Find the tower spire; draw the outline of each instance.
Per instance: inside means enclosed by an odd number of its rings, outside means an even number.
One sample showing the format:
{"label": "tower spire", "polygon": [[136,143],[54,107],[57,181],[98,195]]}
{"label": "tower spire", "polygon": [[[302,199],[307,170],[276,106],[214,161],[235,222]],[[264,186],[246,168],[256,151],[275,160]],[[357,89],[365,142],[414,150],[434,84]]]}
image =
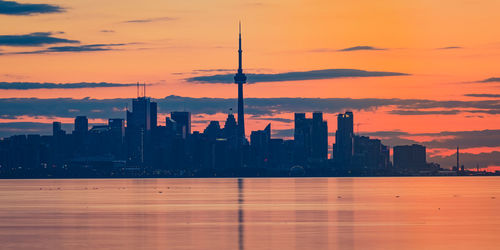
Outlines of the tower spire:
{"label": "tower spire", "polygon": [[239,23],[239,48],[238,52],[239,58],[239,62],[238,73],[242,73],[242,49],[241,32],[241,20]]}

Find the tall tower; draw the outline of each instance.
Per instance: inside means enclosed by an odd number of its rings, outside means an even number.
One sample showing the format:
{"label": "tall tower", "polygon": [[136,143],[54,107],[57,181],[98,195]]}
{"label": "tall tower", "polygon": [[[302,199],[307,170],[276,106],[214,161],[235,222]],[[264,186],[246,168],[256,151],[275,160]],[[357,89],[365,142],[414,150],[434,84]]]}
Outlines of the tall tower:
{"label": "tall tower", "polygon": [[241,37],[241,21],[239,24],[239,48],[238,52],[239,58],[239,65],[238,70],[234,77],[234,80],[237,85],[238,83],[238,135],[239,139],[241,139],[245,138],[244,110],[243,89],[243,84],[246,83],[246,76],[243,72],[242,67],[242,60]]}

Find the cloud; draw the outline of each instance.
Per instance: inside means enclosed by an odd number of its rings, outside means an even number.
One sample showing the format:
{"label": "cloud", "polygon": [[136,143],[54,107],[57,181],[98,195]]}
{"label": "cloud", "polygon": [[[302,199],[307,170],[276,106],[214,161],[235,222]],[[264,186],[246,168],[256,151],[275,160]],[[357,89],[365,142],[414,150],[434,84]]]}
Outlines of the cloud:
{"label": "cloud", "polygon": [[0,14],[9,15],[27,15],[38,14],[55,13],[62,12],[65,10],[61,7],[56,5],[44,4],[32,4],[18,3],[14,1],[8,1],[0,0]]}
{"label": "cloud", "polygon": [[294,133],[294,129],[292,128],[290,129],[272,129],[272,137],[275,138],[286,138],[293,137]]}
{"label": "cloud", "polygon": [[[311,80],[326,79],[360,77],[373,77],[396,76],[401,76],[410,75],[405,73],[376,71],[369,71],[353,69],[326,69],[322,70],[317,70],[298,72],[291,72],[272,74],[247,74],[247,83],[269,82],[292,81]],[[234,83],[234,74],[216,74],[218,75],[198,76],[185,79],[187,82],[202,83]]]}
{"label": "cloud", "polygon": [[[442,101],[419,99],[399,99],[395,98],[389,99],[367,98],[358,99],[344,98],[245,98],[246,114],[256,117],[262,117],[271,116],[282,113],[321,111],[325,113],[336,113],[348,110],[371,110],[383,107],[396,107],[394,109],[413,110],[436,108],[447,109],[447,108],[462,109],[466,113],[468,108],[487,113],[500,112],[500,100],[464,101]],[[92,99],[88,98],[82,99],[61,98],[49,99],[25,98],[2,98],[0,102],[0,116],[5,115],[20,116],[24,115],[33,116],[73,117],[78,115],[68,110],[78,110],[80,115],[90,115],[94,118],[124,117],[123,108],[130,103],[130,99]],[[196,98],[175,96],[171,95],[161,99],[155,99],[159,106],[159,112],[168,112],[178,110],[187,110],[195,114],[208,114],[225,113],[231,108],[236,111],[237,100],[233,98]],[[93,110],[101,110],[100,114],[91,111]]]}
{"label": "cloud", "polygon": [[460,113],[463,111],[454,109],[452,110],[403,110],[395,109],[397,110],[392,110],[387,113],[399,115],[455,115]]}
{"label": "cloud", "polygon": [[500,94],[466,94],[463,96],[472,97],[493,98],[500,98]]}
{"label": "cloud", "polygon": [[142,19],[129,20],[122,22],[125,23],[148,23],[160,21],[171,21],[176,19],[177,18],[169,17],[160,17],[156,18],[152,18]]}
{"label": "cloud", "polygon": [[355,47],[351,47],[338,50],[338,51],[343,52],[353,51],[368,50],[388,50],[384,48],[379,48],[371,46],[353,46]]}
{"label": "cloud", "polygon": [[15,52],[0,54],[1,55],[6,55],[27,54],[42,54],[49,53],[72,52],[85,52],[102,51],[106,51],[115,50],[114,47],[117,47],[126,45],[128,45],[123,43],[121,44],[94,44],[74,46],[59,46],[49,47],[45,49],[32,51]]}
{"label": "cloud", "polygon": [[[388,113],[399,115],[452,115],[460,113],[473,113],[496,114],[500,114],[500,101],[498,100],[463,101],[442,101],[430,100],[406,99],[406,103],[400,102],[402,103],[397,104],[396,108]],[[440,109],[438,110],[432,110],[434,109]]]}
{"label": "cloud", "polygon": [[478,82],[483,83],[498,82],[500,82],[500,77],[490,77],[492,78],[488,78],[483,80],[478,81]]}
{"label": "cloud", "polygon": [[234,72],[237,70],[233,69],[225,69],[222,68],[218,69],[200,69],[192,70],[193,73],[198,73],[215,72]]}
{"label": "cloud", "polygon": [[[386,144],[391,146],[412,144],[416,143],[424,145],[430,148],[439,148],[454,149],[458,146],[462,148],[493,147],[500,147],[500,129],[495,130],[460,131],[445,131],[434,133],[409,133],[401,131],[387,131],[365,132],[360,134],[380,138]],[[422,136],[431,138],[427,141],[423,142],[419,142],[415,139]]]}
{"label": "cloud", "polygon": [[287,123],[291,123],[295,121],[292,119],[277,117],[267,117],[251,116],[250,119],[255,120],[273,121],[278,122]]}
{"label": "cloud", "polygon": [[69,83],[50,83],[28,82],[0,82],[0,90],[19,90],[42,89],[69,89],[92,88],[115,87],[135,86],[137,84],[128,83],[122,84],[118,83],[98,82],[100,83],[91,82]]}
{"label": "cloud", "polygon": [[445,47],[437,48],[439,50],[443,50],[458,49],[463,49],[463,47],[457,46],[449,46]]}
{"label": "cloud", "polygon": [[[0,138],[5,137],[11,136],[15,134],[39,134],[46,135],[51,134],[52,128],[52,124],[48,123],[28,122],[7,122],[5,123],[0,123]],[[64,124],[62,128],[70,132],[72,129],[72,124]]]}
{"label": "cloud", "polygon": [[[486,153],[475,154],[467,153],[460,153],[460,164],[465,166],[465,168],[476,168],[477,164],[479,167],[492,166],[500,166],[500,152],[496,151],[492,151],[494,152]],[[447,168],[456,165],[456,153],[448,156],[440,156],[428,157],[428,161],[437,162],[441,164],[441,166]]]}
{"label": "cloud", "polygon": [[102,30],[100,30],[100,32],[105,33],[111,33],[116,32],[114,30],[104,29]]}
{"label": "cloud", "polygon": [[71,40],[63,38],[54,37],[52,32],[37,32],[33,33],[21,35],[0,35],[0,46],[40,46],[48,44],[69,43],[80,43],[76,40]]}

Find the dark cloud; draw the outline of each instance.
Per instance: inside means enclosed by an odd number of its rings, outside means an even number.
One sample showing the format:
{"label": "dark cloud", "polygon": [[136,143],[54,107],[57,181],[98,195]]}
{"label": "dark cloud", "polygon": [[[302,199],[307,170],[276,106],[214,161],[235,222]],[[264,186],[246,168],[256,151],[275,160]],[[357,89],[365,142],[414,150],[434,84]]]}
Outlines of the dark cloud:
{"label": "dark cloud", "polygon": [[[25,134],[29,134],[52,135],[52,123],[25,122],[8,122],[6,123],[0,123],[0,138],[8,137],[14,135]],[[62,123],[62,129],[70,133],[74,128],[74,123]],[[90,126],[99,125],[104,125],[97,123],[89,123]]]}
{"label": "dark cloud", "polygon": [[[369,71],[353,69],[326,69],[322,70],[317,70],[298,72],[291,72],[272,74],[247,74],[247,83],[270,82],[290,81],[311,80],[324,79],[341,78],[364,77],[402,76],[409,75],[405,73],[374,71]],[[217,74],[219,75],[199,76],[184,79],[189,82],[200,83],[234,83],[234,74]]]}
{"label": "dark cloud", "polygon": [[36,14],[55,13],[65,11],[62,7],[56,5],[44,4],[34,4],[18,3],[14,1],[8,1],[0,0],[0,14],[9,15],[29,15]]}
{"label": "dark cloud", "polygon": [[[492,151],[494,152],[486,153],[475,154],[467,153],[460,153],[460,164],[466,168],[475,169],[478,165],[480,168],[488,166],[500,166],[500,152],[496,151]],[[428,162],[435,162],[439,163],[442,167],[449,168],[456,165],[456,153],[448,156],[440,156],[428,157]]]}
{"label": "dark cloud", "polygon": [[148,23],[160,21],[171,21],[176,19],[177,18],[169,17],[159,17],[157,18],[153,18],[141,19],[129,20],[123,22],[125,23]]}
{"label": "dark cloud", "polygon": [[98,82],[100,83],[91,82],[69,83],[49,83],[27,82],[0,82],[0,89],[7,90],[15,89],[16,90],[44,89],[70,89],[91,88],[114,87],[136,86],[136,84],[128,83],[122,84],[118,83]]}
{"label": "dark cloud", "polygon": [[[401,131],[387,131],[363,132],[362,135],[380,138],[385,143],[391,146],[412,144],[416,143],[424,145],[430,148],[440,148],[453,149],[457,147],[464,148],[489,147],[500,147],[500,129],[498,130],[489,130],[467,131],[446,131],[434,133],[409,133]],[[410,138],[415,137],[421,137],[423,136],[432,138],[428,141],[420,142]]]}
{"label": "dark cloud", "polygon": [[100,32],[107,33],[111,33],[116,32],[114,30],[104,29],[102,30],[100,30]]}
{"label": "dark cloud", "polygon": [[80,43],[76,40],[71,40],[63,38],[54,37],[52,32],[37,32],[33,33],[21,35],[0,35],[0,46],[40,46],[48,44],[69,43]]}
{"label": "dark cloud", "polygon": [[[0,123],[0,138],[5,137],[11,136],[15,134],[38,134],[47,135],[51,134],[52,128],[52,124],[47,123],[27,122],[8,122],[6,123]],[[72,129],[72,124],[63,124],[62,128],[70,132]]]}
{"label": "dark cloud", "polygon": [[84,52],[105,51],[116,50],[115,47],[123,46],[128,44],[88,44],[90,45],[68,46],[59,46],[49,47],[45,49],[32,51],[16,52],[9,53],[5,53],[2,55],[24,54],[43,54],[50,53],[73,52]]}
{"label": "dark cloud", "polygon": [[439,50],[444,50],[457,49],[461,49],[464,47],[456,46],[449,46],[445,47],[437,48]]}
{"label": "dark cloud", "polygon": [[276,117],[267,117],[251,116],[250,119],[257,120],[273,121],[285,123],[291,123],[295,121],[292,119]]}
{"label": "dark cloud", "polygon": [[[348,110],[372,110],[383,107],[393,107],[404,110],[413,110],[437,108],[446,109],[462,109],[466,112],[471,109],[492,113],[500,111],[500,101],[496,100],[466,101],[442,101],[415,99],[388,99],[366,98],[362,99],[340,98],[245,98],[246,114],[256,117],[262,117],[271,116],[282,113],[321,111],[325,113],[336,113]],[[78,115],[68,110],[78,110],[79,115],[91,114],[96,118],[105,118],[117,116],[123,116],[123,108],[130,103],[130,99],[108,99],[100,100],[87,98],[83,99],[60,98],[52,99],[22,98],[2,98],[0,102],[0,115],[15,115],[69,117]],[[237,100],[232,98],[197,98],[174,96],[169,96],[157,100],[160,112],[168,112],[176,110],[187,110],[195,114],[208,114],[225,113],[231,108],[236,111]],[[98,113],[92,112],[92,110],[102,110]]]}
{"label": "dark cloud", "polygon": [[351,47],[338,50],[338,51],[343,52],[353,51],[368,50],[388,50],[384,48],[379,48],[371,46],[353,46],[355,47]]}
{"label": "dark cloud", "polygon": [[466,94],[463,96],[471,97],[488,98],[500,98],[500,94]]}
{"label": "dark cloud", "polygon": [[192,71],[194,73],[198,73],[215,72],[234,72],[237,70],[233,69],[197,69]]}
{"label": "dark cloud", "polygon": [[[0,117],[19,116],[25,115],[30,116],[63,117],[70,118],[79,115],[86,115],[92,118],[101,118],[106,119],[112,117],[124,117],[124,109],[131,100],[125,99],[108,99],[102,100],[86,98],[82,99],[62,98],[47,99],[29,98],[6,98],[4,99],[0,99]],[[102,112],[94,112],[97,110]]]}
{"label": "dark cloud", "polygon": [[[398,103],[396,109],[388,112],[392,114],[403,115],[430,115],[434,114],[447,115],[452,115],[460,113],[473,113],[496,114],[500,114],[500,100],[491,100],[469,101],[446,101],[424,100],[407,100],[407,103]],[[429,110],[431,109],[441,109],[439,110]]]}
{"label": "dark cloud", "polygon": [[292,128],[290,129],[272,129],[272,137],[275,138],[288,138],[293,137],[294,133],[294,129]]}
{"label": "dark cloud", "polygon": [[393,114],[400,115],[455,115],[462,112],[461,110],[403,110],[395,109],[397,110],[392,110],[387,113]]}
{"label": "dark cloud", "polygon": [[488,78],[483,80],[478,81],[478,82],[483,83],[498,82],[500,82],[500,77],[490,77],[492,78]]}

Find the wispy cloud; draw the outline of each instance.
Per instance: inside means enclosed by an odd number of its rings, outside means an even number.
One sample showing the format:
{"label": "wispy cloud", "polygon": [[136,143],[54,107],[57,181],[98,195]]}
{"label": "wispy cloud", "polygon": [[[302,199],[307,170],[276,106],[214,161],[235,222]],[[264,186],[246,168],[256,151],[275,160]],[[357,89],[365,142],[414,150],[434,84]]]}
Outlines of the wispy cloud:
{"label": "wispy cloud", "polygon": [[483,83],[498,82],[500,82],[500,77],[490,77],[492,78],[488,78],[483,80],[478,81],[478,82]]}
{"label": "wispy cloud", "polygon": [[0,82],[0,90],[19,90],[42,89],[71,89],[92,88],[115,87],[120,87],[135,86],[135,84],[129,83],[115,83],[101,82],[97,83],[91,82],[69,83],[50,83],[28,82]]}
{"label": "wispy cloud", "polygon": [[14,52],[0,54],[1,55],[6,55],[27,54],[42,54],[51,53],[74,52],[87,52],[102,51],[106,51],[115,50],[115,47],[123,46],[128,44],[88,44],[90,45],[68,46],[59,46],[49,47],[45,49],[39,50],[30,51]]}
{"label": "wispy cloud", "polygon": [[471,97],[488,98],[500,98],[500,94],[466,94],[463,96]]}
{"label": "wispy cloud", "polygon": [[345,52],[352,51],[369,50],[388,50],[384,48],[379,48],[371,46],[353,46],[355,47],[351,47],[338,50],[338,51]]}
{"label": "wispy cloud", "polygon": [[0,35],[0,46],[40,46],[49,44],[68,43],[79,43],[79,41],[62,38],[54,37],[52,32],[38,32],[34,33],[20,35]]}
{"label": "wispy cloud", "polygon": [[[410,74],[394,72],[374,71],[369,71],[354,69],[326,69],[322,70],[317,70],[297,72],[291,72],[272,74],[247,74],[247,83],[270,82],[293,81],[326,79],[341,78],[364,77],[373,77],[396,76],[404,76]],[[233,78],[234,74],[217,74],[219,75],[199,76],[184,79],[189,82],[200,83],[233,83],[234,79]]]}
{"label": "wispy cloud", "polygon": [[463,47],[457,46],[448,46],[446,47],[441,47],[436,49],[441,50],[446,50],[459,49],[463,49]]}
{"label": "wispy cloud", "polygon": [[176,20],[176,18],[170,17],[156,17],[158,18],[153,18],[137,19],[129,20],[122,22],[125,23],[148,23],[162,21],[171,21]]}
{"label": "wispy cloud", "polygon": [[404,110],[397,109],[389,111],[390,114],[403,115],[454,115],[458,114],[462,112],[463,111],[455,109],[449,110]]}
{"label": "wispy cloud", "polygon": [[27,15],[38,14],[55,13],[62,12],[65,10],[61,7],[56,5],[46,4],[34,4],[20,3],[13,1],[8,1],[0,0],[0,14],[9,15]]}
{"label": "wispy cloud", "polygon": [[378,51],[389,50],[386,48],[382,48],[371,46],[353,46],[355,47],[350,47],[341,49],[323,48],[313,49],[308,51],[308,52],[319,53],[340,52],[359,51]]}

